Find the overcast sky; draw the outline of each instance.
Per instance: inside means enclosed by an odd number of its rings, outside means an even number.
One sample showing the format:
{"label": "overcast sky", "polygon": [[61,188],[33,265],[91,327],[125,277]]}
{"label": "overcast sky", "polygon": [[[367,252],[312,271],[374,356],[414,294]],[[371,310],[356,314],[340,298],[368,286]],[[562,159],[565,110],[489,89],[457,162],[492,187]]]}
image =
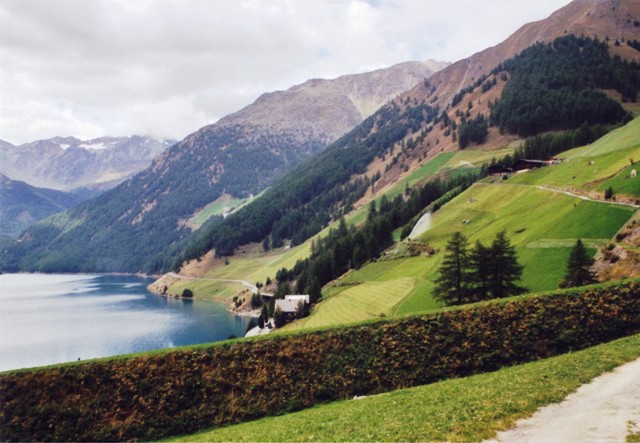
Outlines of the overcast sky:
{"label": "overcast sky", "polygon": [[0,138],[15,144],[56,136],[74,136],[85,139],[108,135],[147,135],[178,139],[253,102],[261,93],[288,88],[311,78],[329,78],[385,67],[402,61],[431,59],[452,62],[499,43],[525,23],[545,18],[570,0],[153,0],[0,0]]}

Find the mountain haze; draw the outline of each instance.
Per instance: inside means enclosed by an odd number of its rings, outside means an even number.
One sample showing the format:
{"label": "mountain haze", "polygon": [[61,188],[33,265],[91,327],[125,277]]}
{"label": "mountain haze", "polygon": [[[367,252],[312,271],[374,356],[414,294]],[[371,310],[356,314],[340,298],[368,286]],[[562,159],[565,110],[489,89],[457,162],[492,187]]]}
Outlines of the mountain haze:
{"label": "mountain haze", "polygon": [[441,68],[446,64],[429,62],[409,62],[369,73],[341,77],[334,80],[312,80],[288,90],[264,95],[246,108],[190,135],[167,150],[155,160],[151,166],[111,191],[70,211],[64,218],[44,222],[28,231],[3,255],[11,257],[3,264],[12,268],[54,271],[138,271],[155,272],[168,266],[179,247],[178,242],[190,234],[192,226],[190,219],[207,205],[221,198],[244,197],[259,193],[283,174],[359,123],[381,105],[433,74],[433,69]]}
{"label": "mountain haze", "polygon": [[14,146],[6,142],[0,143],[0,172],[14,180],[22,181],[37,187],[68,191],[84,187],[104,190],[112,188],[132,175],[149,166],[152,160],[175,142],[138,136],[129,137],[104,137],[85,141],[72,137],[57,137]]}
{"label": "mountain haze", "polygon": [[50,189],[35,188],[23,182],[12,180],[0,173],[0,238],[16,236],[29,226],[42,219],[69,208],[81,202],[81,196]]}

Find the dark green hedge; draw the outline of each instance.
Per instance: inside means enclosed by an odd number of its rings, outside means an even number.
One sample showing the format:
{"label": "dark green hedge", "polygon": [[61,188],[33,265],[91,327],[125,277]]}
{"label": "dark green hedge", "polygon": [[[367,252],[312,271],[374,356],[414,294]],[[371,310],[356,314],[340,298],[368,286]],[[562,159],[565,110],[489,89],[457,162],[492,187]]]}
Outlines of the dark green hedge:
{"label": "dark green hedge", "polygon": [[202,349],[182,350],[157,355],[86,363],[39,370],[4,374],[0,376],[0,437],[3,441],[20,440],[147,440],[304,408],[319,402],[387,391],[482,372],[590,346],[640,331],[640,284],[627,284],[543,297],[528,297],[466,309],[326,331],[251,341],[239,341]]}

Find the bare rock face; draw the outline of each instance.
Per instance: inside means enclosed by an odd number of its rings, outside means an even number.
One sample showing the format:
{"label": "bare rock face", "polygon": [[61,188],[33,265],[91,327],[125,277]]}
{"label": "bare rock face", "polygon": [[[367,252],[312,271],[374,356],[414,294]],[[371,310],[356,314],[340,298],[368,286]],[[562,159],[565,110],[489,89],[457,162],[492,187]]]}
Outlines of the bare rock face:
{"label": "bare rock face", "polygon": [[14,146],[6,142],[0,143],[0,172],[14,180],[26,182],[33,186],[67,191],[79,188],[98,188],[104,190],[112,188],[132,175],[149,166],[154,158],[171,145],[174,141],[160,140],[147,137],[133,136],[129,137],[106,137],[85,141],[70,137],[60,137]]}
{"label": "bare rock face", "polygon": [[286,90],[264,94],[248,107],[221,120],[213,126],[220,127],[239,125],[249,123],[267,130],[271,128],[313,134],[331,142],[356,126],[386,103],[449,64],[444,62],[427,61],[425,62],[407,62],[363,74],[347,75],[332,80],[314,79]]}

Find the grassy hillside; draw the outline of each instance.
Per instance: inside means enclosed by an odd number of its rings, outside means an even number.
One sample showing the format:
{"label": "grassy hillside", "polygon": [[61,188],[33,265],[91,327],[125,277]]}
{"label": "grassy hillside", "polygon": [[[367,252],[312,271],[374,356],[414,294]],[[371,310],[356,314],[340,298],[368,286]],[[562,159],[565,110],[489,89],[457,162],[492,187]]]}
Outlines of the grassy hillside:
{"label": "grassy hillside", "polygon": [[[631,167],[629,158],[640,158],[640,117],[590,145],[568,151],[560,155],[565,160],[562,164],[516,175],[506,180],[491,178],[473,186],[434,214],[431,229],[418,239],[442,251],[451,235],[457,230],[469,237],[471,245],[477,240],[489,244],[498,232],[505,229],[524,267],[523,284],[533,292],[555,289],[563,277],[570,249],[578,238],[582,238],[593,254],[597,247],[607,244],[634,213],[634,208],[588,200],[558,192],[563,189],[586,195],[606,186],[613,186],[617,193],[632,195],[640,190],[628,177]],[[323,289],[324,301],[318,304],[310,317],[289,325],[287,329],[302,329],[356,322],[364,319],[426,311],[439,307],[430,294],[443,254],[439,253],[432,257],[407,257],[405,243],[400,243],[379,261],[352,272]],[[273,278],[280,267],[292,268],[296,261],[309,255],[310,245],[309,240],[297,248],[262,253],[258,244],[231,258],[226,267],[220,259],[205,276],[212,278],[244,279],[253,282]],[[384,190],[384,194],[391,198],[437,174],[451,175],[461,171],[479,167],[483,162],[514,152],[512,147],[496,151],[468,150],[440,154],[420,167],[407,173],[393,185]],[[358,225],[366,220],[367,206],[363,205],[346,217],[347,223]],[[318,235],[325,235],[331,226]],[[382,193],[373,200],[379,201]]]}
{"label": "grassy hillside", "polygon": [[637,165],[630,165],[631,159],[635,162],[640,161],[640,118],[636,118],[626,125],[613,131],[587,147],[577,148],[557,156],[564,159],[563,164],[550,168],[545,168],[516,176],[510,179],[510,183],[576,188],[588,191],[596,190],[602,191],[611,185],[617,193],[640,197],[640,178],[635,181],[629,178],[630,169],[640,169]]}
{"label": "grassy hillside", "polygon": [[[320,237],[326,236],[330,229],[337,227],[337,221],[324,229],[315,236],[302,244],[291,248],[279,248],[265,253],[258,243],[242,247],[240,252],[228,259],[226,264],[224,259],[203,258],[202,263],[194,265],[195,260],[186,269],[192,266],[199,267],[198,275],[208,278],[227,279],[240,279],[254,283],[259,281],[264,282],[267,277],[274,278],[277,271],[284,267],[291,269],[297,261],[308,257],[312,241]],[[407,173],[373,199],[377,204],[384,194],[390,199],[404,192],[407,186],[411,187],[421,184],[439,174],[451,175],[461,171],[467,171],[471,168],[478,169],[485,162],[496,156],[503,156],[513,152],[513,148],[506,148],[498,151],[470,150],[440,154],[414,170]],[[361,205],[345,217],[347,224],[359,226],[366,220],[368,208],[366,204]],[[177,293],[171,285],[171,292]]]}
{"label": "grassy hillside", "polygon": [[[420,240],[442,250],[455,230],[463,232],[473,244],[477,239],[488,245],[498,232],[505,229],[516,248],[520,262],[524,267],[523,284],[533,292],[555,289],[563,277],[570,249],[578,238],[583,238],[588,246],[604,245],[633,214],[633,209],[604,203],[586,201],[559,193],[522,185],[512,185],[508,182],[495,184],[482,183],[474,186],[435,213],[432,219],[432,227]],[[429,310],[439,307],[430,295],[443,254],[439,253],[432,257],[408,257],[372,263],[329,286],[324,293],[326,300],[318,304],[310,317],[287,327],[292,329],[332,325],[385,315],[403,314]]]}
{"label": "grassy hillside", "polygon": [[489,373],[465,378],[448,380],[433,384],[359,399],[342,401],[279,417],[268,418],[177,438],[171,441],[448,441],[478,441],[494,437],[496,432],[507,428],[520,418],[528,416],[541,407],[561,400],[584,383],[616,367],[640,356],[640,334],[631,337],[570,354]]}
{"label": "grassy hillside", "polygon": [[[437,249],[443,250],[450,236],[457,231],[464,233],[473,245],[477,239],[488,245],[499,231],[505,230],[516,249],[520,262],[524,266],[523,283],[530,291],[553,290],[563,278],[570,249],[578,238],[583,239],[592,253],[600,246],[607,244],[616,233],[633,215],[634,208],[597,201],[589,201],[559,192],[560,188],[587,192],[597,187],[615,185],[617,194],[630,189],[629,195],[640,191],[640,181],[635,184],[628,178],[629,158],[640,158],[640,117],[589,146],[571,150],[560,156],[566,159],[563,164],[516,175],[505,181],[500,178],[490,178],[473,186],[434,214],[431,229],[419,239]],[[287,327],[292,329],[335,324],[383,315],[403,314],[434,309],[437,305],[430,295],[443,254],[439,253],[432,257],[398,258],[394,260],[370,264],[331,285],[324,291],[325,301],[318,304],[310,317]],[[464,161],[474,160],[473,152],[461,151],[449,158],[440,170],[452,165],[464,166]],[[479,157],[489,159],[487,153]],[[395,256],[392,250],[388,257]],[[396,250],[403,250],[401,244]]]}

